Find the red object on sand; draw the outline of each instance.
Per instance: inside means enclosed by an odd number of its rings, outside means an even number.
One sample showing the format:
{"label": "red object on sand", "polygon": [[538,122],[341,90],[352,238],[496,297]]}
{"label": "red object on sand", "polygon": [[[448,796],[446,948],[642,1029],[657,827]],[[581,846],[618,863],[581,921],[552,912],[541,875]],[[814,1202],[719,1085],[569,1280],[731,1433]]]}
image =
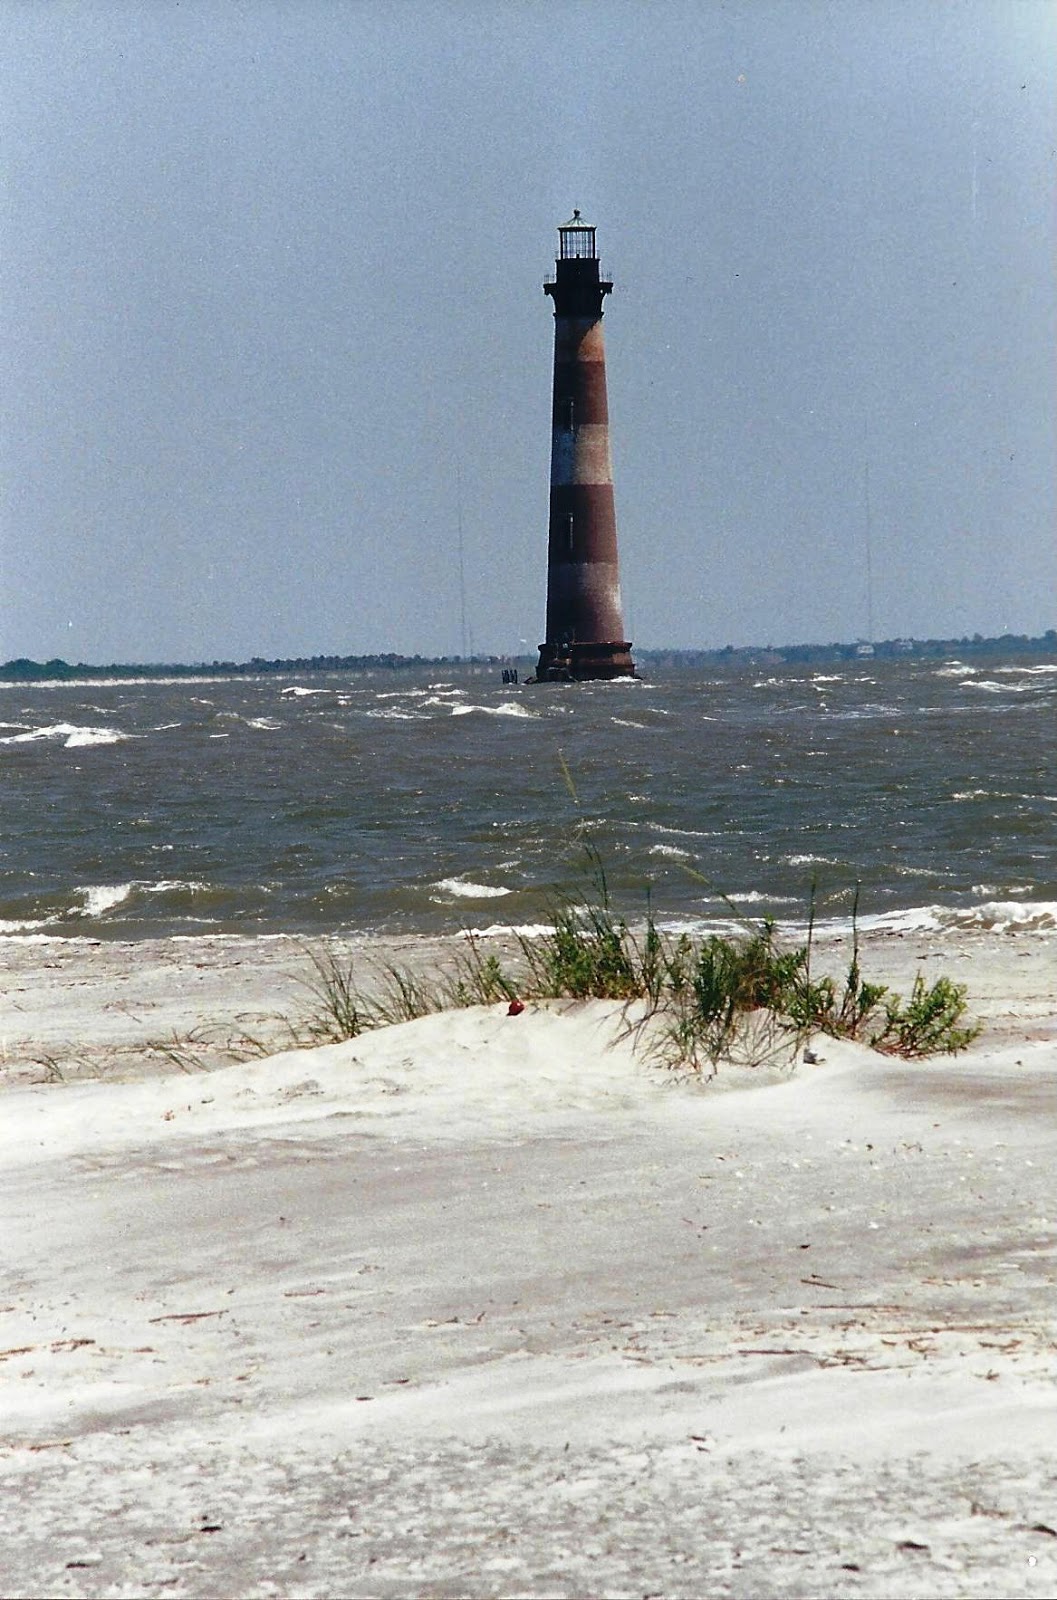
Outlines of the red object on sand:
{"label": "red object on sand", "polygon": [[511,1000],[508,1009],[508,1016],[516,1016],[520,1014],[524,1011],[524,1003],[517,998]]}

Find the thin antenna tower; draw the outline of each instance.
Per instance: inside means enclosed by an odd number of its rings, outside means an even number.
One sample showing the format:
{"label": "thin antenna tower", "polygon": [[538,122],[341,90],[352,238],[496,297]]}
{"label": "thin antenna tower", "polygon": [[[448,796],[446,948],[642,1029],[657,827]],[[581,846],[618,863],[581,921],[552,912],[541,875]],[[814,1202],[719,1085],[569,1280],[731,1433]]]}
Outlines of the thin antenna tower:
{"label": "thin antenna tower", "polygon": [[870,464],[867,456],[864,466],[865,552],[866,556],[867,638],[873,644],[874,636],[873,586],[872,557],[872,510],[870,492]]}
{"label": "thin antenna tower", "polygon": [[457,461],[456,466],[458,555],[460,600],[460,627],[461,655],[464,660],[471,659],[473,652],[472,640],[468,629],[465,576],[464,539],[461,476],[461,468]]}

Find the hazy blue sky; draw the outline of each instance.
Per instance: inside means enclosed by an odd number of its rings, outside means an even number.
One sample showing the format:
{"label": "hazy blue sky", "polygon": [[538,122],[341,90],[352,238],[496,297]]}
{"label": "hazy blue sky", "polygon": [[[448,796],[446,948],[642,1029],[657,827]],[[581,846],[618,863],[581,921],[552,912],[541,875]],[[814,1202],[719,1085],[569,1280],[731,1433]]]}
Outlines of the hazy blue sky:
{"label": "hazy blue sky", "polygon": [[616,289],[606,313],[615,479],[627,625],[640,646],[849,639],[868,632],[865,475],[869,463],[875,636],[1041,631],[1057,624],[1057,293],[1053,255],[1057,166],[1057,9],[1051,0],[513,0],[285,0],[0,1],[3,580],[0,656],[152,660],[385,650],[450,653],[461,649],[458,532],[461,499],[469,631],[478,650],[509,651],[543,638],[553,320],[540,283],[553,261],[556,225],[577,205],[594,224]]}

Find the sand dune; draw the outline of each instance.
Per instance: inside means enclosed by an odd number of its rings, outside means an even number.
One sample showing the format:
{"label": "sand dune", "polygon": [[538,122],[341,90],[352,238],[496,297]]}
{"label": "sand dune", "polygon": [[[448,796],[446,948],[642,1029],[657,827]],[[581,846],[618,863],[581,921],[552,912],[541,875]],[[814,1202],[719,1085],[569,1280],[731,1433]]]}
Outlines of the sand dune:
{"label": "sand dune", "polygon": [[[1054,1120],[1057,1050],[1045,976],[1054,946],[959,942],[989,1027],[968,1056],[921,1065],[894,1062],[852,1045],[823,1045],[824,1063],[765,1081],[723,1073],[715,1086],[675,1080],[642,1060],[617,1008],[604,1003],[471,1011],[426,1019],[317,1051],[297,1051],[213,1072],[13,1087],[2,1098],[4,1280],[0,1293],[4,1487],[0,1574],[4,1594],[355,1595],[1051,1595],[1057,1586],[1053,1386]],[[44,954],[22,958],[21,1026],[46,1018]],[[194,968],[189,952],[169,964],[173,993],[221,984],[221,965]],[[103,949],[147,995],[162,954]],[[92,1044],[90,1002],[71,998],[64,1014]],[[890,946],[891,971],[930,959],[928,949]],[[114,1013],[97,1012],[95,1039],[114,1038]],[[275,991],[272,956],[253,971]]]}

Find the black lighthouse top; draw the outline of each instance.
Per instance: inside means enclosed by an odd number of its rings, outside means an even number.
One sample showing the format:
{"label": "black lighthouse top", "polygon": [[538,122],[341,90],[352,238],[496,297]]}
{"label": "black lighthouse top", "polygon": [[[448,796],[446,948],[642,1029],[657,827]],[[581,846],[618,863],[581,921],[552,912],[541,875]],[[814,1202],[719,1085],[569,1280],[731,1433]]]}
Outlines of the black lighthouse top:
{"label": "black lighthouse top", "polygon": [[544,283],[544,292],[554,300],[556,317],[586,317],[597,319],[603,315],[603,297],[612,292],[613,284],[601,278],[595,242],[595,228],[582,220],[579,210],[574,210],[572,219],[559,226],[559,250],[556,260],[554,277]]}

